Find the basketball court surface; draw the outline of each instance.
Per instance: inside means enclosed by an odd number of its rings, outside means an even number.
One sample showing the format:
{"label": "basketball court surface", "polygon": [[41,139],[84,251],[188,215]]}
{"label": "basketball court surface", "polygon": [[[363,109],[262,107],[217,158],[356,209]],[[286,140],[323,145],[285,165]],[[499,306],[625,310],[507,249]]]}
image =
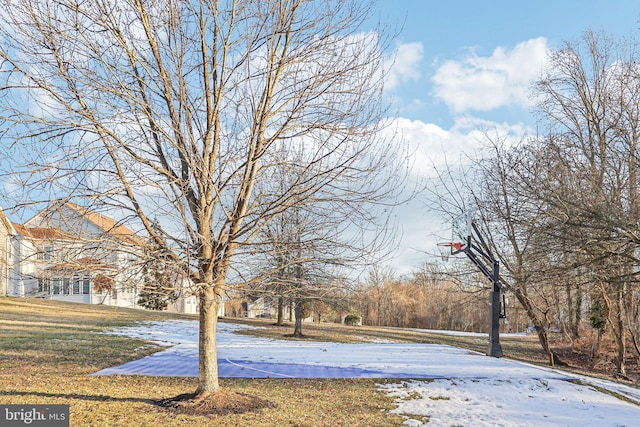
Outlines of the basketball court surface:
{"label": "basketball court surface", "polygon": [[[483,354],[445,345],[425,344],[401,344],[384,342],[374,343],[350,344],[277,340],[239,335],[236,331],[251,327],[242,325],[218,323],[218,342],[219,376],[223,378],[442,378],[452,376],[451,364],[455,365],[455,377],[482,378],[502,376],[511,378],[525,376],[556,378],[564,376],[539,368],[504,359],[488,357]],[[167,349],[141,359],[99,371],[93,375],[112,375],[189,376],[198,377],[198,323],[194,321],[145,322],[135,327],[118,329],[111,333],[146,339],[164,345]],[[477,334],[478,339],[486,341],[486,336]]]}

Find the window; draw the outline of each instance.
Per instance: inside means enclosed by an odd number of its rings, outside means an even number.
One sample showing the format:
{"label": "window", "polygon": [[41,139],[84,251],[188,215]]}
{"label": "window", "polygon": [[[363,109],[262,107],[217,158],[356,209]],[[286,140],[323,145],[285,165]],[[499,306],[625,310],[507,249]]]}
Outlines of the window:
{"label": "window", "polygon": [[49,294],[51,290],[50,285],[50,281],[47,279],[38,279],[38,291],[42,293],[46,293]]}
{"label": "window", "polygon": [[44,260],[52,260],[53,258],[53,248],[50,246],[46,246],[44,249]]}
{"label": "window", "polygon": [[53,259],[53,247],[51,246],[44,246],[42,249],[37,252],[36,256],[37,260],[42,260],[49,261]]}
{"label": "window", "polygon": [[52,281],[53,288],[53,292],[51,292],[55,295],[59,295],[61,292],[61,280],[58,278],[54,278]]}
{"label": "window", "polygon": [[38,291],[44,293],[52,295],[89,295],[91,291],[91,280],[89,276],[80,276],[76,275],[72,277],[42,278],[38,279]]}

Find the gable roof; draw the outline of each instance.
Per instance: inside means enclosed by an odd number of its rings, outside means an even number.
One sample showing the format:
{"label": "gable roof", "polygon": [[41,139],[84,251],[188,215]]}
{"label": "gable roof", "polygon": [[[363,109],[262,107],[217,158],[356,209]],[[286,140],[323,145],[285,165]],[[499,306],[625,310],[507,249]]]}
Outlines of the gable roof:
{"label": "gable roof", "polygon": [[83,207],[73,204],[75,203],[67,202],[64,205],[73,210],[107,234],[125,243],[136,245],[145,245],[145,240],[137,235],[129,228],[119,223],[111,218]]}
{"label": "gable roof", "polygon": [[[13,224],[14,227],[18,227],[21,234],[27,237],[46,239],[44,238],[73,239],[83,239],[79,233],[83,230],[68,229],[70,230],[62,230],[62,224],[51,224],[50,220],[45,219],[55,212],[58,217],[69,219],[73,221],[79,221],[72,218],[76,216],[81,220],[91,225],[99,230],[98,233],[108,237],[112,237],[118,240],[122,243],[137,246],[142,246],[146,245],[146,240],[139,236],[126,226],[107,216],[67,201],[57,201],[52,203],[34,217],[30,219],[21,226]],[[95,236],[95,232],[90,234]],[[65,222],[65,219],[59,219]],[[77,222],[77,226],[81,226]]]}
{"label": "gable roof", "polygon": [[66,232],[59,228],[42,228],[40,227],[30,228],[20,224],[14,223],[12,225],[16,233],[25,237],[36,239],[47,239],[70,240],[77,240],[78,238],[67,232]]}
{"label": "gable roof", "polygon": [[2,223],[7,231],[8,235],[15,235],[16,231],[12,224],[6,217],[1,207],[0,210],[0,223]]}

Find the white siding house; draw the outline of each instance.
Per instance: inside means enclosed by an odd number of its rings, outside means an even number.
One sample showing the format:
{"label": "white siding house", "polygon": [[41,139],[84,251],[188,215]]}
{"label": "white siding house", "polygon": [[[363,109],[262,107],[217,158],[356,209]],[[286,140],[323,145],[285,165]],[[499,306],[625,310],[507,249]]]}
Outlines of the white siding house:
{"label": "white siding house", "polygon": [[[76,302],[138,308],[139,293],[143,284],[142,273],[136,260],[140,257],[146,242],[127,227],[106,216],[68,202],[56,202],[23,224],[11,224],[0,211],[0,266],[4,267],[0,273],[0,296],[37,297]],[[188,285],[188,281],[179,280],[180,297],[167,308],[172,312],[197,313],[197,302]],[[225,315],[222,307],[220,315]]]}
{"label": "white siding house", "polygon": [[16,232],[11,223],[5,216],[1,208],[0,210],[0,296],[8,294],[9,288],[10,266],[12,262],[11,255],[12,254],[11,239],[15,236]]}

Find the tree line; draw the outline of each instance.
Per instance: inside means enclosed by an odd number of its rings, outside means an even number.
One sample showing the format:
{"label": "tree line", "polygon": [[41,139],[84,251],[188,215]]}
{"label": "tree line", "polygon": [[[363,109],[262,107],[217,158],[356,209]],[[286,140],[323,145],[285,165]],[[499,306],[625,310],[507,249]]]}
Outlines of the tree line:
{"label": "tree line", "polygon": [[[363,325],[376,326],[446,330],[486,333],[489,323],[489,310],[487,292],[490,284],[481,276],[473,272],[460,260],[448,266],[438,262],[426,262],[409,274],[398,274],[392,269],[375,266],[370,268],[362,279],[322,285],[325,292],[298,292],[300,285],[288,290],[288,298],[281,288],[281,293],[251,290],[247,292],[255,297],[265,298],[270,307],[277,308],[275,318],[277,324],[285,325],[283,318],[298,320],[294,311],[296,301],[304,300],[302,318],[315,322],[343,322],[347,315],[355,315]],[[508,320],[503,327],[503,332],[522,332],[530,325],[521,307],[515,300],[508,300]],[[247,293],[228,300],[226,313],[236,318],[245,315],[240,304],[247,299]]]}
{"label": "tree line", "polygon": [[[551,53],[550,64],[533,88],[538,124],[538,134],[516,141],[487,133],[483,149],[471,159],[464,173],[450,169],[440,171],[436,189],[431,192],[432,206],[452,216],[472,208],[479,228],[499,258],[508,292],[519,302],[538,334],[540,342],[553,364],[560,360],[550,344],[549,330],[556,326],[570,342],[577,342],[591,336],[588,354],[593,363],[597,363],[603,338],[611,342],[616,351],[612,359],[618,375],[625,376],[627,359],[639,356],[638,333],[640,253],[637,248],[640,241],[639,168],[638,144],[640,136],[640,73],[637,43],[632,40],[613,38],[603,33],[587,32],[577,41],[569,42]],[[451,200],[462,201],[456,206],[451,207]]]}

